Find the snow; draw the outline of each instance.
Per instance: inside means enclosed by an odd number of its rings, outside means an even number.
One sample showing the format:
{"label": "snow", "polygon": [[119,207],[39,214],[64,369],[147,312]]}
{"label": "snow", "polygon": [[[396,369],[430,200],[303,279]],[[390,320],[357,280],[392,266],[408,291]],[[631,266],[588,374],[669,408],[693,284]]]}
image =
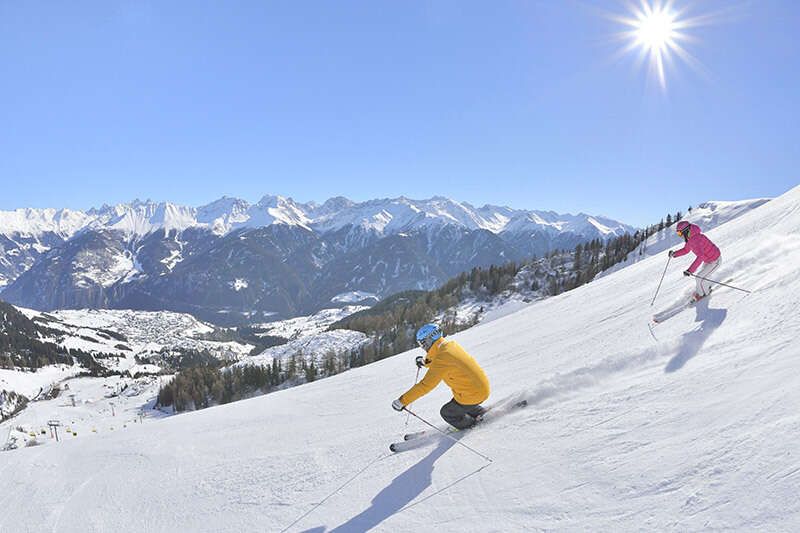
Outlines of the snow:
{"label": "snow", "polygon": [[627,231],[634,232],[633,228],[603,217],[589,217],[583,214],[575,215],[562,215],[552,212],[520,210],[488,205],[477,208],[465,202],[460,202],[442,197],[435,197],[425,200],[415,200],[402,197],[394,199],[379,199],[356,204],[344,202],[333,207],[311,210],[311,227],[323,232],[334,231],[350,225],[358,227],[381,234],[393,234],[410,230],[435,228],[444,224],[453,224],[472,230],[482,229],[497,233],[508,231],[522,232],[527,231],[543,231],[554,232],[569,231],[580,233],[596,227],[604,236],[620,235]]}
{"label": "snow", "polygon": [[29,403],[27,408],[15,417],[0,424],[0,450],[15,438],[18,448],[24,447],[34,433],[37,445],[55,446],[56,442],[50,435],[48,420],[60,421],[59,436],[61,440],[73,441],[79,446],[87,439],[114,432],[125,431],[136,424],[146,423],[169,415],[151,408],[163,378],[152,376],[136,379],[117,376],[104,378],[78,378],[68,379],[60,383],[61,391],[57,398]]}
{"label": "snow", "polygon": [[72,274],[76,287],[88,287],[95,283],[107,288],[111,286],[121,279],[126,279],[140,272],[136,268],[135,263],[129,252],[119,253],[109,258],[111,264],[95,265],[94,256],[94,252],[86,250],[81,252],[76,256],[74,272]]}
{"label": "snow", "polygon": [[184,260],[184,259],[180,250],[174,250],[170,252],[170,255],[162,259],[160,262],[166,266],[167,270],[172,271],[176,265]]}
{"label": "snow", "polygon": [[[0,233],[11,239],[16,235],[38,238],[51,231],[66,240],[85,229],[120,231],[130,242],[156,231],[175,232],[177,242],[179,233],[190,228],[201,228],[221,236],[237,230],[258,228],[274,225],[289,225],[326,233],[349,226],[380,234],[394,234],[417,230],[434,231],[449,223],[471,230],[483,229],[498,234],[506,231],[558,233],[563,231],[591,235],[598,231],[605,237],[619,235],[634,228],[603,217],[516,209],[487,205],[478,208],[466,203],[443,197],[415,200],[407,198],[379,199],[358,203],[342,198],[332,198],[320,206],[314,203],[299,203],[288,197],[268,195],[253,205],[242,199],[225,197],[200,207],[183,206],[167,202],[139,201],[104,206],[86,212],[49,209],[20,209],[13,211],[0,211]],[[184,257],[178,253],[173,252],[162,260],[169,271]],[[41,253],[49,249],[39,242],[32,246]],[[92,272],[90,278],[106,276],[101,272]],[[126,274],[117,272],[117,280]]]}
{"label": "snow", "polygon": [[[491,464],[446,438],[398,455],[390,455],[386,445],[407,432],[426,428],[420,421],[392,411],[389,403],[413,383],[415,350],[323,380],[263,396],[81,439],[0,454],[0,473],[13,484],[0,501],[11,513],[0,513],[0,530],[99,531],[378,531],[382,532],[567,530],[574,531],[697,531],[701,530],[796,531],[800,528],[800,458],[796,452],[800,421],[800,374],[797,370],[797,339],[800,334],[800,187],[708,232],[727,258],[719,274],[754,292],[750,296],[728,288],[649,331],[647,325],[652,312],[667,305],[692,283],[679,274],[691,257],[673,261],[654,309],[648,306],[665,263],[660,257],[647,258],[620,271],[453,336],[483,365],[492,384],[491,403],[510,397],[527,397],[530,406],[460,435],[458,441],[492,458]],[[412,406],[417,415],[443,426],[437,411],[451,397],[442,385]]]}
{"label": "snow", "polygon": [[[33,243],[31,246],[36,252],[42,254],[50,250],[50,247],[43,245],[39,243]],[[19,251],[15,250],[14,251],[18,253],[18,252]]]}
{"label": "snow", "polygon": [[232,282],[230,284],[234,291],[238,292],[248,287],[248,283],[247,280],[241,278],[237,278]]}
{"label": "snow", "polygon": [[613,230],[592,217],[588,217],[588,222],[600,231],[604,235],[613,234],[614,232]]}
{"label": "snow", "polygon": [[283,362],[294,356],[309,363],[313,361],[319,367],[328,355],[334,355],[349,354],[351,350],[357,349],[367,341],[368,337],[360,332],[348,330],[332,330],[301,337],[282,345],[269,348],[257,355],[244,358],[234,365],[239,366],[254,365],[269,366],[275,358]]}
{"label": "snow", "polygon": [[67,365],[49,365],[39,369],[34,372],[22,372],[14,370],[4,369],[0,369],[0,390],[13,391],[32,399],[43,389],[47,389],[53,385],[65,379],[76,375],[85,369],[77,365],[73,366]]}
{"label": "snow", "polygon": [[246,211],[251,207],[246,201],[234,198],[224,197],[197,209],[197,220],[199,224],[210,228],[212,232],[218,235],[224,235],[231,231],[233,227],[242,225],[250,218]]}
{"label": "snow", "polygon": [[[689,213],[684,214],[682,219],[698,225],[704,233],[718,226],[735,219],[767,203],[770,199],[761,198],[739,201],[711,201],[701,204]],[[683,246],[683,240],[676,234],[674,225],[651,236],[635,251],[630,254],[627,260],[616,265],[610,269],[599,274],[599,276],[606,276],[645,258],[661,254],[669,249],[676,249]]]}
{"label": "snow", "polygon": [[589,235],[596,231],[604,238],[609,238],[635,232],[634,228],[608,218],[599,216],[591,216],[581,213],[576,215],[568,214],[560,214],[550,211],[514,211],[501,230],[516,233],[526,233],[542,232],[551,234],[560,233],[571,233]]}
{"label": "snow", "polygon": [[61,310],[48,313],[61,319],[69,325],[96,328],[113,328],[135,342],[148,341],[154,337],[163,338],[173,334],[182,333],[186,335],[208,334],[214,331],[213,327],[198,320],[191,315],[166,311],[149,312],[145,311],[90,309],[82,310]]}
{"label": "snow", "polygon": [[64,238],[69,238],[85,227],[92,218],[83,212],[66,209],[36,209],[28,208],[9,211],[0,211],[0,233],[8,235],[17,234],[25,236],[38,236],[47,232],[53,232]]}
{"label": "snow", "polygon": [[530,302],[520,299],[511,299],[502,301],[502,303],[486,311],[484,315],[480,318],[481,323],[487,323],[514,313],[523,309],[530,305]]}
{"label": "snow", "polygon": [[[95,342],[89,341],[81,338],[73,337],[68,337],[59,345],[64,348],[72,350],[75,349],[91,353],[93,351],[97,350],[98,346],[100,343],[99,339]],[[119,353],[121,350],[113,349],[109,349],[109,352],[114,353]]]}
{"label": "snow", "polygon": [[[80,373],[84,369],[77,365],[50,365],[38,369],[34,372],[25,372],[7,369],[0,369],[0,420],[8,416],[16,410],[20,405],[18,398],[12,398],[9,393],[15,393],[23,396],[30,401],[46,394],[61,381]],[[2,434],[2,429],[0,425],[0,438]],[[2,449],[2,441],[0,440],[0,449]]]}
{"label": "snow", "polygon": [[362,301],[369,299],[378,299],[376,294],[370,292],[362,291],[349,291],[336,295],[330,300],[335,303],[354,303]]}
{"label": "snow", "polygon": [[107,228],[125,233],[131,237],[145,235],[157,230],[172,231],[181,231],[195,225],[195,208],[180,206],[168,202],[156,203],[150,201],[142,202],[137,200],[130,204],[119,204],[111,208],[107,208],[101,211],[95,223]]}
{"label": "snow", "polygon": [[312,315],[297,317],[285,320],[258,324],[252,326],[260,331],[258,335],[263,336],[268,335],[281,337],[292,340],[305,336],[314,335],[326,331],[330,325],[368,307],[351,305],[342,308],[324,309]]}
{"label": "snow", "polygon": [[[100,310],[96,309],[62,310],[44,313],[22,308],[17,308],[29,318],[55,318],[41,323],[61,333],[59,338],[43,339],[57,344],[64,348],[77,349],[96,354],[110,354],[115,357],[100,359],[101,364],[109,369],[122,372],[126,371],[141,373],[148,371],[159,372],[159,367],[152,365],[141,365],[136,362],[136,356],[143,357],[158,355],[163,351],[191,350],[196,351],[208,350],[214,356],[224,360],[237,360],[249,354],[254,346],[235,342],[207,340],[202,337],[214,333],[215,328],[187,314],[163,311],[153,312],[125,310]],[[102,329],[109,330],[122,334],[127,340],[121,341],[105,333]]]}
{"label": "snow", "polygon": [[248,226],[253,227],[257,227],[266,226],[275,223],[300,226],[310,230],[308,225],[311,221],[302,210],[302,209],[291,200],[280,196],[272,196],[266,195],[256,206],[256,213],[261,216],[254,216],[253,222],[248,222]]}

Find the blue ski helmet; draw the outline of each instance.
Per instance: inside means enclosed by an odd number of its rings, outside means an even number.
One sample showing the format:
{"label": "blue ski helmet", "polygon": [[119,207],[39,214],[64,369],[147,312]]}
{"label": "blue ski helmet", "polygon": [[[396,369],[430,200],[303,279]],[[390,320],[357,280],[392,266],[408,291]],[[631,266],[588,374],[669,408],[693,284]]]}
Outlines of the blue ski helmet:
{"label": "blue ski helmet", "polygon": [[430,350],[435,341],[439,339],[443,336],[442,332],[438,325],[432,323],[428,323],[419,328],[416,334],[416,340],[419,346],[426,351]]}

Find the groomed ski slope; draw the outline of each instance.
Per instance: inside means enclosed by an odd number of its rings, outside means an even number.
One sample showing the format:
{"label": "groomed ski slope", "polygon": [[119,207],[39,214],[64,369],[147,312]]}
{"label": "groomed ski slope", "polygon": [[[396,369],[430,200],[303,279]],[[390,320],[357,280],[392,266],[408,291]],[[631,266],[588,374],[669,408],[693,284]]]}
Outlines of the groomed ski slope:
{"label": "groomed ski slope", "polygon": [[[389,455],[387,445],[407,431],[424,429],[420,423],[392,410],[389,403],[414,382],[413,351],[321,381],[246,401],[170,418],[117,434],[0,454],[0,529],[4,531],[364,531],[525,531],[728,530],[797,531],[800,527],[800,315],[800,187],[709,233],[724,253],[719,278],[756,291],[748,296],[728,288],[655,328],[656,341],[646,326],[653,310],[670,305],[694,283],[680,275],[692,258],[673,260],[654,309],[649,305],[667,258],[663,253],[593,283],[454,336],[484,365],[493,387],[492,401],[523,392],[532,405],[464,434],[460,441],[493,458],[492,464],[445,439],[398,455]],[[419,414],[438,423],[438,407],[449,399],[444,385],[412,406]]]}

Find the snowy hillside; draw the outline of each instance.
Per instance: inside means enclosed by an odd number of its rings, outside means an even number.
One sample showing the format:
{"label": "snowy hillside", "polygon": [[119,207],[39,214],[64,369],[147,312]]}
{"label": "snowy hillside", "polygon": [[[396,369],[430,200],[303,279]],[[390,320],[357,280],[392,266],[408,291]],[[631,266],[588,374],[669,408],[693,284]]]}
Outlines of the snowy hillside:
{"label": "snowy hillside", "polygon": [[[502,293],[490,299],[477,299],[464,302],[455,309],[455,314],[461,322],[477,316],[482,323],[491,321],[521,309],[531,302],[547,296],[547,276],[572,270],[572,261],[565,262],[560,268],[555,268],[551,265],[546,269],[546,259],[540,259],[531,265],[523,267],[515,277],[513,289]],[[770,199],[754,199],[738,201],[710,201],[701,204],[685,215],[682,219],[698,224],[705,232],[731,221],[767,203]],[[676,249],[683,246],[683,240],[675,233],[674,225],[649,237],[633,252],[629,254],[627,259],[599,273],[596,277],[604,277],[647,258],[664,253],[667,249]],[[540,289],[532,291],[531,286],[535,280]]]}
{"label": "snowy hillside", "polygon": [[[739,201],[711,201],[701,204],[690,212],[685,214],[682,219],[698,225],[705,233],[767,203],[770,199],[752,199]],[[675,249],[683,246],[683,241],[676,233],[674,224],[651,236],[641,245],[637,251],[629,255],[628,259],[601,273],[600,276],[608,275],[639,261],[662,253],[669,249]]]}
{"label": "snowy hillside", "polygon": [[[298,368],[302,361],[314,365],[318,368],[324,368],[325,364],[335,361],[335,368],[346,368],[348,358],[369,340],[366,334],[357,331],[345,330],[327,331],[330,325],[352,314],[368,308],[363,306],[348,306],[340,309],[325,309],[313,315],[251,326],[257,336],[271,335],[289,339],[287,343],[271,347],[258,354],[243,358],[233,366],[239,367],[251,365],[270,366],[275,358],[284,364],[293,358]],[[301,377],[284,383],[283,388],[293,386],[305,382]]]}
{"label": "snowy hillside", "polygon": [[312,315],[293,318],[285,320],[253,325],[253,329],[258,331],[257,336],[271,335],[291,340],[324,332],[332,324],[354,313],[369,308],[365,306],[349,305],[342,308],[324,309]]}
{"label": "snowy hillside", "polygon": [[[749,295],[725,288],[649,332],[650,302],[665,262],[654,256],[594,282],[454,336],[484,366],[492,384],[491,404],[509,397],[527,397],[530,406],[459,435],[460,442],[492,458],[491,463],[450,440],[440,439],[398,455],[389,454],[387,444],[423,424],[393,411],[389,403],[413,383],[417,350],[300,387],[86,439],[0,454],[0,472],[14,487],[0,494],[0,505],[15,512],[0,514],[0,530],[101,531],[386,531],[697,531],[701,530],[790,531],[800,530],[800,456],[796,453],[800,422],[800,380],[797,339],[800,334],[800,187],[708,233],[727,257],[718,275],[754,292]],[[692,282],[680,274],[691,258],[674,260],[655,308],[665,307],[688,293]],[[416,413],[443,426],[437,411],[450,398],[443,385],[413,405]]]}
{"label": "snowy hillside", "polygon": [[319,368],[323,366],[326,358],[334,358],[339,363],[344,357],[355,351],[368,341],[367,335],[358,331],[342,330],[332,330],[306,335],[291,341],[285,344],[268,348],[260,354],[243,358],[234,365],[238,366],[255,365],[267,366],[271,364],[274,358],[284,362],[294,357],[297,363],[301,361],[312,362]]}
{"label": "snowy hillside", "polygon": [[[53,346],[53,352],[70,364],[49,364],[42,360],[36,365],[45,365],[33,371],[22,367],[25,363],[5,364],[8,368],[0,368],[0,420],[11,415],[29,401],[28,409],[63,385],[66,380],[83,373],[123,373],[134,377],[160,373],[165,366],[174,367],[185,355],[201,352],[224,361],[236,361],[248,355],[255,346],[242,342],[214,340],[218,330],[188,315],[168,312],[145,312],[122,310],[67,310],[50,313],[42,313],[27,309],[19,309],[28,323],[34,325],[30,332],[16,331],[17,337],[23,340],[29,338]],[[0,331],[10,326],[0,319]],[[156,393],[150,389],[151,396],[142,401],[152,400]],[[108,378],[88,378],[102,382]]]}
{"label": "snowy hillside", "polygon": [[202,338],[217,330],[213,327],[198,320],[191,315],[164,311],[150,312],[123,310],[64,310],[47,313],[21,309],[26,315],[60,334],[47,340],[67,349],[78,349],[91,353],[109,354],[114,356],[101,360],[102,365],[111,370],[136,372],[139,368],[136,357],[143,358],[186,351],[205,351],[222,360],[237,360],[249,353],[253,346],[249,344],[209,340]]}
{"label": "snowy hillside", "polygon": [[[25,404],[29,401],[35,401],[46,396],[60,383],[86,370],[77,364],[71,365],[60,365],[48,365],[33,372],[23,372],[16,370],[4,369],[0,368],[0,420],[4,420],[16,412],[20,408],[25,408],[26,405],[20,405],[21,398]],[[0,442],[2,439],[2,432],[0,432]]]}
{"label": "snowy hillside", "polygon": [[[69,440],[86,439],[116,431],[124,431],[135,424],[147,423],[170,415],[151,408],[162,380],[159,376],[147,376],[135,378],[115,376],[101,378],[81,377],[60,382],[54,398],[45,398],[29,403],[26,409],[16,416],[0,425],[0,450],[10,451],[27,446],[52,446],[58,443],[50,437],[49,421],[56,420],[62,424],[59,429],[59,438]],[[9,371],[0,370],[0,376]]]}

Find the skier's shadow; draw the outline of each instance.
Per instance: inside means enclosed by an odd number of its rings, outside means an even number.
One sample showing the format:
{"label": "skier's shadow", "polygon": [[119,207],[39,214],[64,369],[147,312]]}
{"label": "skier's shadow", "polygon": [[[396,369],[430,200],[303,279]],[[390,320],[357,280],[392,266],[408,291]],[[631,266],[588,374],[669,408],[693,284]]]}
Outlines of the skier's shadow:
{"label": "skier's shadow", "polygon": [[695,307],[696,313],[696,322],[701,322],[700,327],[691,332],[684,334],[682,343],[678,352],[668,363],[665,368],[665,373],[671,373],[681,369],[688,361],[696,355],[710,336],[723,322],[727,315],[727,309],[714,309],[708,307],[709,299],[704,299],[697,303]]}
{"label": "skier's shadow", "polygon": [[340,533],[363,532],[375,527],[410,503],[432,484],[432,474],[434,467],[434,463],[454,445],[456,441],[444,438],[430,454],[398,476],[372,499],[371,506],[341,525],[334,529],[329,533]]}

